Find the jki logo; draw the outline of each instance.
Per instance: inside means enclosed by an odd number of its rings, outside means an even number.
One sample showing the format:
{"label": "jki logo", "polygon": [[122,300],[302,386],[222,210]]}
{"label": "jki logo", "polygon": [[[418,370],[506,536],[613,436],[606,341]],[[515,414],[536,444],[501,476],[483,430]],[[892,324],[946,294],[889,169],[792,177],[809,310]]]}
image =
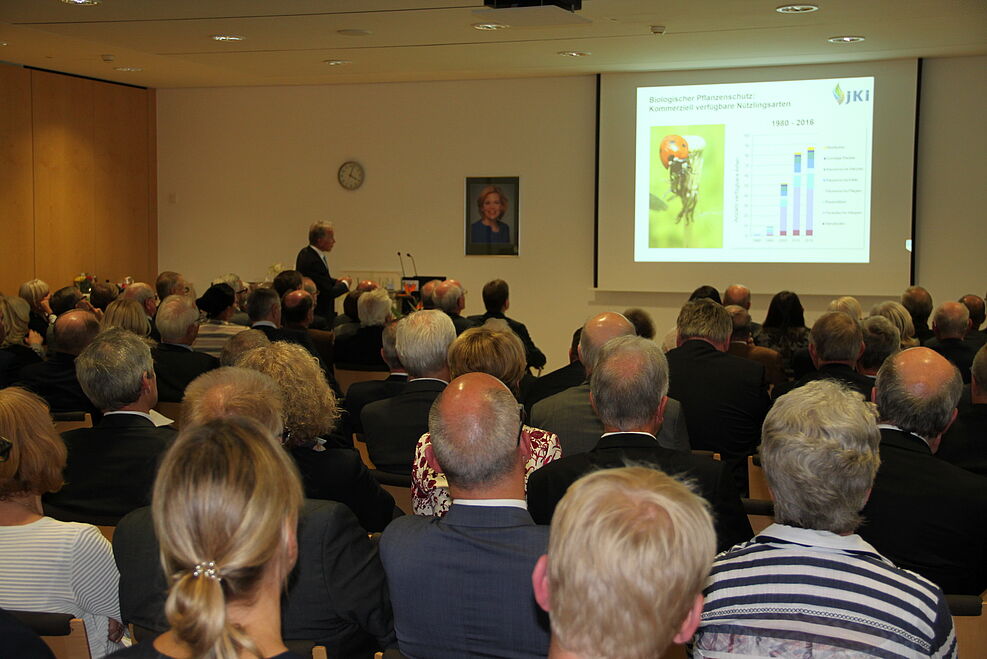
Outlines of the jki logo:
{"label": "jki logo", "polygon": [[838,83],[833,90],[834,97],[838,105],[842,105],[857,102],[870,102],[870,90],[851,90],[843,91]]}

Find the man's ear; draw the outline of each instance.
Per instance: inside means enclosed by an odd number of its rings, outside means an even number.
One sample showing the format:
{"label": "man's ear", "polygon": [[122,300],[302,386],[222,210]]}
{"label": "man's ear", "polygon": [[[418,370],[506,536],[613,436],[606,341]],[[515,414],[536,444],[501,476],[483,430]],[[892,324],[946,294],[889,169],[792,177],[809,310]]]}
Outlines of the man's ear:
{"label": "man's ear", "polygon": [[539,606],[546,612],[550,611],[551,607],[550,589],[548,578],[548,558],[547,554],[543,554],[538,560],[532,573],[532,582],[535,598]]}
{"label": "man's ear", "polygon": [[594,397],[592,391],[590,391],[589,394],[589,401],[593,412],[598,418],[598,413]]}
{"label": "man's ear", "polygon": [[685,643],[691,639],[699,625],[704,601],[701,593],[696,595],[696,599],[687,614],[673,640],[676,644],[681,644]]}

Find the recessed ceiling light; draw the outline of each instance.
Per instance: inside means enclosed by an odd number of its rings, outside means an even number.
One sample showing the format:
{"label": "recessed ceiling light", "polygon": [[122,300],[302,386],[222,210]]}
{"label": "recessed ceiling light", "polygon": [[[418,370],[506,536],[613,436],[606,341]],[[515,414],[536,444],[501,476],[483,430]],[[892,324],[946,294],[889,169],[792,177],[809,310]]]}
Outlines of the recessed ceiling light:
{"label": "recessed ceiling light", "polygon": [[114,70],[122,72],[138,72],[143,71],[143,67],[129,66],[122,66],[118,67],[114,67]]}
{"label": "recessed ceiling light", "polygon": [[101,0],[61,0],[63,3],[72,5],[89,6],[98,5]]}
{"label": "recessed ceiling light", "polygon": [[211,38],[216,41],[223,42],[227,42],[242,41],[245,37],[240,35],[230,34],[218,34],[214,35],[211,35]]}
{"label": "recessed ceiling light", "polygon": [[828,41],[831,43],[835,43],[839,44],[846,43],[854,43],[863,42],[866,38],[862,36],[850,35],[846,35],[844,36],[838,36],[829,38]]}
{"label": "recessed ceiling light", "polygon": [[505,24],[495,23],[476,23],[471,25],[474,29],[482,31],[493,31],[507,29],[511,26]]}
{"label": "recessed ceiling light", "polygon": [[346,36],[368,36],[373,34],[372,31],[365,29],[341,29],[336,31],[338,34]]}
{"label": "recessed ceiling light", "polygon": [[558,55],[569,57],[583,57],[591,55],[591,52],[581,51],[558,51]]}
{"label": "recessed ceiling light", "polygon": [[338,66],[351,64],[352,62],[351,60],[339,59],[330,59],[323,61],[330,66]]}
{"label": "recessed ceiling light", "polygon": [[819,10],[818,5],[812,4],[786,4],[776,8],[776,12],[790,14],[810,13]]}

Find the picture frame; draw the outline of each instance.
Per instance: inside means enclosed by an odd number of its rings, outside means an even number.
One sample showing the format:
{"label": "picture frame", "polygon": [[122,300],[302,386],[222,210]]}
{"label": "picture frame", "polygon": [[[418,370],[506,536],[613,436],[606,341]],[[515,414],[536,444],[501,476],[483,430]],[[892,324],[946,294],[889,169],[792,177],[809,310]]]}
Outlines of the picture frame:
{"label": "picture frame", "polygon": [[464,236],[465,254],[469,256],[519,256],[520,235],[519,210],[519,176],[511,177],[466,177],[465,182],[465,213]]}

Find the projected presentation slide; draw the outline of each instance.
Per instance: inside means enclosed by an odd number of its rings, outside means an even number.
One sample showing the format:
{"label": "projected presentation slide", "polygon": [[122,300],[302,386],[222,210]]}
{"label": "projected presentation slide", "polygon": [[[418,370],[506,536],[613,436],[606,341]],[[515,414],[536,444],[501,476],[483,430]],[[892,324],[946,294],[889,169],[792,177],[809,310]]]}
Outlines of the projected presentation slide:
{"label": "projected presentation slide", "polygon": [[871,173],[874,77],[637,88],[636,129],[634,260],[638,261],[693,262],[869,263]]}

